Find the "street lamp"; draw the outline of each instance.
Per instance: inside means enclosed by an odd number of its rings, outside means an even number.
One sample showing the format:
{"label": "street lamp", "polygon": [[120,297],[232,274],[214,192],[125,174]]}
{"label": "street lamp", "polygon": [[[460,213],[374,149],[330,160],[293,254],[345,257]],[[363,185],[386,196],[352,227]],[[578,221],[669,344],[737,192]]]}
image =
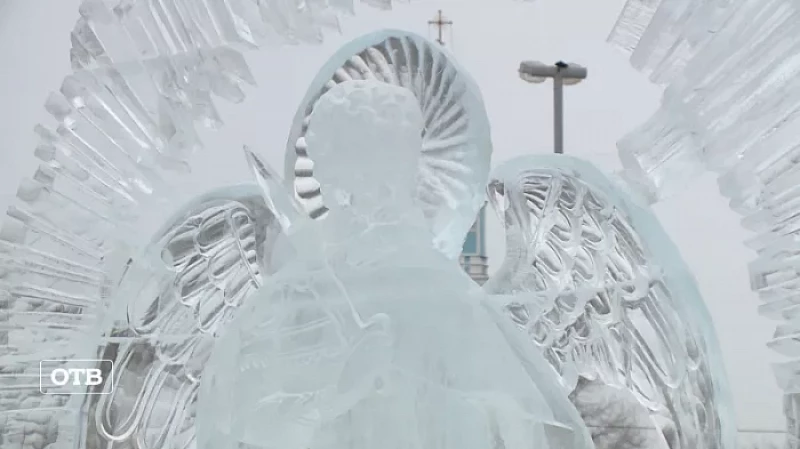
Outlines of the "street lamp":
{"label": "street lamp", "polygon": [[555,153],[563,154],[563,85],[572,85],[577,84],[582,80],[586,78],[588,73],[587,69],[577,64],[568,64],[561,61],[557,62],[553,65],[549,65],[536,61],[524,61],[520,64],[519,71],[520,78],[527,82],[534,83],[542,83],[548,78],[553,78],[554,82],[554,139]]}

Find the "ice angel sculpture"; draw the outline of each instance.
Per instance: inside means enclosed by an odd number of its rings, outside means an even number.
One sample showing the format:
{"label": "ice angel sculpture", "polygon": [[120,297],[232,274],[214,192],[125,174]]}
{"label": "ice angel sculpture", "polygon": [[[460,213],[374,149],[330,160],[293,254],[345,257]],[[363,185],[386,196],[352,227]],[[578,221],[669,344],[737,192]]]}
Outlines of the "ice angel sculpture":
{"label": "ice angel sculpture", "polygon": [[[483,202],[491,149],[488,122],[477,88],[447,54],[423,38],[395,30],[364,37],[335,56],[311,87],[291,133],[285,195],[281,180],[252,153],[247,153],[258,183],[214,190],[182,206],[171,193],[201,143],[193,123],[222,124],[211,94],[235,102],[244,99],[243,84],[255,82],[242,55],[230,46],[254,47],[271,36],[290,43],[319,40],[321,25],[335,25],[335,9],[348,10],[349,2],[309,1],[294,9],[283,2],[104,2],[87,0],[73,34],[72,61],[76,70],[48,100],[47,109],[58,122],[56,129],[35,128],[42,141],[34,152],[43,164],[21,187],[0,232],[0,442],[3,448],[86,447],[194,448],[199,422],[201,445],[268,444],[335,446],[367,444],[383,432],[396,432],[400,441],[417,434],[416,446],[450,444],[477,445],[491,435],[512,446],[590,447],[588,434],[566,397],[576,375],[595,376],[632,390],[657,414],[667,409],[686,445],[714,447],[718,427],[725,447],[729,433],[724,404],[724,379],[714,358],[714,343],[690,282],[658,254],[619,256],[607,242],[641,238],[644,248],[663,236],[639,229],[614,239],[614,221],[602,221],[602,236],[589,233],[577,248],[636,269],[662,267],[666,278],[639,276],[631,285],[612,275],[609,288],[632,294],[609,295],[611,317],[594,315],[596,302],[574,287],[600,288],[574,256],[560,272],[547,252],[560,250],[542,234],[526,242],[533,221],[507,221],[532,265],[508,265],[484,293],[453,265],[446,265]],[[386,188],[360,197],[331,187],[342,181],[329,151],[311,148],[310,118],[323,92],[340,82],[363,78],[404,87],[414,95],[423,121],[415,148],[397,149],[400,160],[421,150],[418,181],[405,196]],[[425,299],[440,287],[432,272],[454,284],[429,313],[418,301],[403,305],[401,272],[432,288],[413,290]],[[62,385],[42,372],[101,367],[104,371],[98,385]],[[400,249],[373,219],[409,232],[408,248]],[[550,194],[545,216],[559,225],[557,210],[573,211],[568,192],[564,203]],[[396,218],[396,206],[380,201],[385,197],[411,199],[415,216]],[[408,411],[413,397],[433,408],[405,415],[407,422],[393,420],[391,405]],[[257,416],[276,418],[260,428],[231,406],[238,399]],[[308,154],[320,154],[334,177],[320,180]],[[553,225],[549,235],[564,239],[583,228]],[[397,94],[398,107],[381,113],[407,111],[413,101],[406,92]],[[251,396],[242,396],[251,377],[270,380]],[[522,203],[509,196],[509,204],[537,204],[542,192],[537,189]],[[382,125],[364,140],[377,143],[380,132],[402,133]],[[377,266],[374,280],[349,266]],[[680,348],[664,360],[658,345]],[[431,270],[420,272],[415,248]],[[413,373],[442,374],[431,383]],[[353,435],[358,423],[376,433]],[[533,275],[560,273],[555,283]],[[608,347],[608,355],[577,353]],[[361,124],[376,110],[362,107]],[[385,295],[368,295],[369,287],[384,288]],[[565,278],[593,280],[571,286]],[[474,335],[457,324],[474,323]],[[317,274],[294,283],[305,270]],[[483,355],[505,370],[480,362]],[[355,295],[340,276],[355,282]],[[462,351],[443,351],[456,343]],[[349,83],[333,93],[354,89]]]}
{"label": "ice angel sculpture", "polygon": [[541,355],[523,337],[462,271],[433,247],[423,211],[414,197],[423,121],[417,99],[409,90],[378,81],[350,81],[331,88],[315,105],[305,137],[328,212],[325,220],[307,222],[287,239],[318,240],[318,247],[299,242],[295,260],[282,268],[241,310],[220,339],[203,375],[197,421],[200,448],[281,447],[289,449],[346,447],[487,448],[502,440],[505,447],[590,448],[592,442],[567,396],[554,394],[556,378]]}

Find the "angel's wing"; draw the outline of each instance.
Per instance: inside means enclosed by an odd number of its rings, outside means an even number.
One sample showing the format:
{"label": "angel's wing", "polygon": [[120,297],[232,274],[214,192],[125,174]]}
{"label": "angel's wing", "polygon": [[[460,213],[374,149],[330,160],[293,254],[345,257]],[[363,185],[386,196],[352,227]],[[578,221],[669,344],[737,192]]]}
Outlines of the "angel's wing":
{"label": "angel's wing", "polygon": [[728,402],[730,398],[713,324],[688,270],[651,212],[616,187],[588,163],[561,155],[519,158],[506,162],[494,172],[489,189],[494,205],[505,222],[508,248],[503,265],[484,287],[528,335],[560,375],[566,392],[573,391],[580,375],[629,390],[652,412],[669,415],[678,429],[682,447],[703,448],[731,447],[736,431]]}
{"label": "angel's wing", "polygon": [[[122,268],[118,280],[112,281],[100,271],[48,252],[41,252],[7,240],[3,244],[7,283],[5,351],[1,359],[5,382],[2,391],[4,403],[3,437],[22,446],[87,444],[98,448],[112,443],[160,448],[168,437],[180,448],[192,443],[192,410],[202,369],[217,330],[272,269],[269,251],[280,229],[261,198],[260,189],[250,186],[219,190],[205,195],[178,211],[146,250],[114,265]],[[45,375],[57,366],[66,368],[99,367],[104,369],[104,383],[93,388],[79,387],[63,390],[51,384]],[[100,363],[77,364],[76,359],[109,359],[114,367]],[[40,243],[56,237],[55,227],[49,233],[39,232]],[[28,228],[27,238],[33,237],[34,228]],[[61,360],[58,364],[40,362],[44,360]],[[62,232],[72,221],[60,225]]]}
{"label": "angel's wing", "polygon": [[89,414],[88,435],[97,438],[99,447],[111,442],[149,447],[163,447],[170,439],[176,447],[185,447],[194,441],[193,407],[197,397],[197,388],[216,335],[235,311],[273,270],[270,251],[281,228],[266,207],[257,188],[245,187],[213,192],[198,199],[179,211],[141,256],[130,263],[107,313],[105,358],[114,360],[113,378],[103,386],[103,392]]}

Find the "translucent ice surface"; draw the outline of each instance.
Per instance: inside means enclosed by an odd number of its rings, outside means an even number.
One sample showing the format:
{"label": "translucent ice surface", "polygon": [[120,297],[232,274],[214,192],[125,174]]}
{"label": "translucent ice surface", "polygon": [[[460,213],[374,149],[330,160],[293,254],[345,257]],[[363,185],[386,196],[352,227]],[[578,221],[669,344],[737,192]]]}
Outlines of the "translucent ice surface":
{"label": "translucent ice surface", "polygon": [[322,200],[319,183],[314,177],[313,162],[306,153],[308,143],[306,133],[308,118],[320,96],[338,83],[351,80],[372,79],[407,88],[417,97],[424,121],[416,198],[420,202],[434,235],[434,245],[449,257],[456,258],[461,250],[463,238],[485,200],[484,188],[488,175],[492,150],[488,118],[479,89],[468,73],[442,47],[427,39],[408,32],[396,30],[381,30],[358,38],[339,49],[324,66],[312,82],[295,116],[286,150],[285,176],[312,217],[322,216],[328,208]]}
{"label": "translucent ice surface", "polygon": [[527,333],[559,375],[564,389],[571,393],[580,376],[629,390],[656,417],[668,417],[679,431],[680,448],[733,448],[736,431],[725,373],[711,318],[688,270],[650,209],[637,199],[618,189],[594,167],[573,157],[559,156],[522,157],[506,161],[493,172],[489,188],[491,199],[506,228],[507,254],[502,266],[483,288],[502,304],[510,318]]}

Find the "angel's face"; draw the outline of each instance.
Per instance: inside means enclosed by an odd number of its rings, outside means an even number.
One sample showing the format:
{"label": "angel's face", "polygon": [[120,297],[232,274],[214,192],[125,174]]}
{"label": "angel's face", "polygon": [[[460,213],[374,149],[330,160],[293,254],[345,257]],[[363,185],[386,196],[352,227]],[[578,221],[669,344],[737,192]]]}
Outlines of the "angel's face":
{"label": "angel's face", "polygon": [[423,120],[418,101],[410,90],[377,81],[353,81],[337,85],[319,99],[311,116],[309,129],[307,134],[308,152],[315,164],[315,175],[320,184],[326,205],[335,208],[345,198],[352,198],[353,207],[366,208],[382,207],[387,204],[411,204],[417,173],[417,167],[422,141],[421,134]]}

